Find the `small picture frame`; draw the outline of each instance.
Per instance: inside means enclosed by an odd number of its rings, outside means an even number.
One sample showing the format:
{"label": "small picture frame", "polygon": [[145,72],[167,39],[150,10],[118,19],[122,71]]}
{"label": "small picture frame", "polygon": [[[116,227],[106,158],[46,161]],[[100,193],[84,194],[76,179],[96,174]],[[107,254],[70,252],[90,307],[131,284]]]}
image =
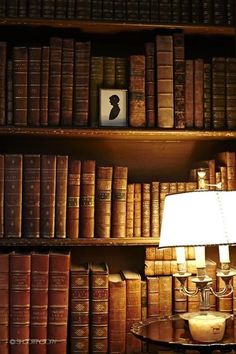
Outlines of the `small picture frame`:
{"label": "small picture frame", "polygon": [[102,88],[100,89],[99,122],[100,127],[127,127],[127,89],[106,89]]}

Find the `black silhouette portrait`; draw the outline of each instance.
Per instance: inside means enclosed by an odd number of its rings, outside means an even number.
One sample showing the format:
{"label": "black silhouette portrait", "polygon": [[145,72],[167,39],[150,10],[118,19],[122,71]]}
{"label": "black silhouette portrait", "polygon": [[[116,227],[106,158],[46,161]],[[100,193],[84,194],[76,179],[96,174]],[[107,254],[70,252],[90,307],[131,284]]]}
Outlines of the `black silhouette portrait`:
{"label": "black silhouette portrait", "polygon": [[113,95],[109,97],[110,103],[113,107],[111,109],[109,116],[109,120],[113,120],[118,117],[120,110],[120,108],[118,104],[120,100],[120,99],[117,95]]}

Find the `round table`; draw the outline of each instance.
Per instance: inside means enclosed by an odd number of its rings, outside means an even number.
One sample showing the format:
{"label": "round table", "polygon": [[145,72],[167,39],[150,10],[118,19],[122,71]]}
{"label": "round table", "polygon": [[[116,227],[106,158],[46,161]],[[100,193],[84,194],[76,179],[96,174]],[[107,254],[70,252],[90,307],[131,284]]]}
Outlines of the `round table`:
{"label": "round table", "polygon": [[222,341],[211,343],[200,343],[193,340],[188,329],[188,323],[177,315],[165,317],[153,317],[145,321],[136,323],[133,324],[131,331],[135,336],[145,342],[153,344],[158,347],[162,347],[169,348],[176,351],[195,350],[205,354],[210,353],[215,350],[219,350],[222,352],[230,352],[236,348],[236,319],[234,319],[233,314],[227,321],[225,333]]}

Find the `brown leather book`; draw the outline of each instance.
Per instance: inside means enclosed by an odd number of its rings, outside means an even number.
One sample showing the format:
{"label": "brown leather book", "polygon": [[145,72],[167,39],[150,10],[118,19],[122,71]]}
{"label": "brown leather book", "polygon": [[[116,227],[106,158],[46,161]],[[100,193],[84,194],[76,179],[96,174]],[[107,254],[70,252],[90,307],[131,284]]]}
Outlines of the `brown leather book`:
{"label": "brown leather book", "polygon": [[106,56],[103,59],[103,84],[104,88],[114,88],[115,86],[115,59],[114,57]]}
{"label": "brown leather book", "polygon": [[116,57],[115,60],[115,84],[116,88],[124,89],[127,88],[128,75],[127,70],[128,72],[127,67],[128,65],[127,58],[123,57]]}
{"label": "brown leather book", "polygon": [[135,183],[134,186],[134,237],[141,237],[142,233],[142,191],[142,184],[140,183]]}
{"label": "brown leather book", "polygon": [[91,310],[90,325],[91,331],[90,336],[91,349],[90,347],[91,352],[95,352],[100,353],[107,354],[108,350],[108,305],[109,307],[108,294],[109,289],[108,282],[109,271],[106,263],[97,264],[93,263],[91,265]]}
{"label": "brown leather book", "polygon": [[102,57],[98,57],[92,56],[91,59],[90,80],[90,89],[89,106],[89,110],[90,126],[93,127],[98,127],[99,107],[99,89],[102,87],[103,83],[103,62],[104,58]]}
{"label": "brown leather book", "polygon": [[13,61],[12,59],[8,59],[7,62],[7,89],[6,87],[7,93],[7,103],[6,101],[7,106],[7,110],[6,121],[7,125],[12,125],[13,123]]}
{"label": "brown leather book", "polygon": [[146,127],[146,121],[145,98],[145,55],[131,55],[129,59],[130,60],[129,71],[129,125],[132,127]]}
{"label": "brown leather book", "polygon": [[48,292],[49,270],[49,253],[43,253],[31,252],[31,284],[30,307],[30,336],[31,340],[36,339],[38,342],[32,342],[30,346],[30,354],[47,354],[47,346],[46,342],[47,338],[47,331],[48,309]]}
{"label": "brown leather book", "polygon": [[9,263],[10,265],[9,281],[10,287],[10,309],[10,343],[16,343],[11,345],[11,353],[16,354],[29,354],[30,324],[30,290],[31,268],[31,255],[27,254],[12,252],[10,255]]}
{"label": "brown leather book", "polygon": [[62,39],[62,70],[61,93],[62,97],[61,104],[61,126],[72,126],[73,108],[73,85],[74,63],[74,39]]}
{"label": "brown leather book", "polygon": [[62,57],[62,38],[52,37],[50,40],[50,46],[49,44],[50,49],[49,70],[49,98],[48,125],[53,126],[57,126],[60,124],[60,120],[61,116],[60,117],[61,97],[61,79]]}
{"label": "brown leather book", "polygon": [[173,305],[173,312],[177,314],[187,312],[187,296],[180,292],[179,287],[180,289],[180,284],[179,280],[175,277],[173,277],[173,296],[174,300]]}
{"label": "brown leather book", "polygon": [[89,354],[89,341],[90,335],[89,324],[90,302],[89,304],[90,295],[89,274],[90,270],[90,266],[89,262],[84,264],[72,264],[70,274],[70,332],[71,338],[70,342],[71,348],[71,354],[81,353],[85,354]]}
{"label": "brown leather book", "polygon": [[4,231],[5,237],[22,237],[22,196],[23,162],[23,158],[21,154],[5,154],[5,163],[4,186]]}
{"label": "brown leather book", "polygon": [[6,124],[6,116],[7,112],[6,107],[6,88],[7,80],[6,82],[7,64],[7,43],[5,42],[0,42],[0,126]]}
{"label": "brown leather book", "polygon": [[47,126],[48,124],[48,101],[49,91],[48,93],[49,87],[49,47],[47,46],[43,46],[42,48],[41,67],[41,71],[40,86],[41,84],[40,91],[40,125],[43,126]]}
{"label": "brown leather book", "polygon": [[0,256],[0,296],[1,300],[0,309],[0,349],[2,354],[8,354],[9,352],[9,297],[9,254],[7,253],[1,253]]}
{"label": "brown leather book", "polygon": [[89,116],[88,118],[89,108],[89,93],[90,71],[90,60],[91,42],[75,42],[75,52],[74,75],[74,100],[73,123],[74,126],[88,126]]}
{"label": "brown leather book", "polygon": [[141,321],[141,277],[139,273],[135,271],[123,269],[122,271],[122,275],[126,282],[126,354],[136,353],[140,353],[141,349],[141,341],[135,337],[130,331],[131,326],[135,323]]}
{"label": "brown leather book", "polygon": [[160,227],[160,211],[159,207],[160,201],[160,182],[154,181],[152,182],[151,183],[151,221],[150,219],[151,225],[151,237],[155,237],[157,238],[159,237]]}
{"label": "brown leather book", "polygon": [[203,59],[194,59],[194,124],[195,128],[200,129],[204,128],[203,117],[203,97],[204,77],[204,63]]}
{"label": "brown leather book", "polygon": [[185,114],[186,128],[193,128],[194,126],[194,61],[191,59],[187,59],[185,62]]}
{"label": "brown leather book", "polygon": [[24,237],[31,237],[35,238],[40,237],[40,155],[36,154],[32,155],[25,154],[23,158],[23,220],[23,233]]}
{"label": "brown leather book", "polygon": [[204,67],[203,82],[204,80],[203,87],[203,94],[204,98],[203,102],[204,110],[203,114],[204,116],[203,120],[204,122],[204,129],[209,130],[211,129],[212,125],[212,74],[211,63],[208,63],[204,62]]}
{"label": "brown leather book", "polygon": [[106,167],[98,166],[96,172],[95,198],[95,237],[100,238],[109,238],[111,229],[111,205],[112,185],[112,181],[113,167]]}
{"label": "brown leather book", "polygon": [[164,203],[166,195],[169,194],[170,188],[170,183],[168,182],[161,182],[160,184],[159,191],[160,189],[159,202],[160,200],[159,207],[159,216],[160,224],[161,226],[162,216],[163,218]]}
{"label": "brown leather book", "polygon": [[171,35],[156,35],[156,52],[157,74],[157,126],[160,128],[174,128],[174,104],[173,81],[173,39]]}
{"label": "brown leather book", "polygon": [[236,87],[236,58],[233,58],[229,57],[231,58],[226,58],[226,112],[227,128],[231,130],[235,130],[236,128],[236,93],[235,95]]}
{"label": "brown leather book", "polygon": [[[25,18],[27,17],[27,0],[19,0],[18,3],[18,17]],[[39,13],[39,11],[36,11],[36,14],[38,14],[31,17],[36,17]],[[28,8],[28,14],[30,17],[30,11]],[[30,2],[33,3],[33,2],[34,1]],[[37,4],[36,7],[37,9]],[[31,13],[32,15],[32,12]]]}
{"label": "brown leather book", "polygon": [[172,277],[171,275],[168,275],[164,276],[160,276],[159,281],[159,301],[160,315],[163,316],[170,316],[172,313]]}
{"label": "brown leather book", "polygon": [[77,159],[70,157],[68,163],[68,178],[67,201],[67,229],[66,234],[68,238],[73,239],[77,239],[79,236],[79,222],[80,200],[80,189],[81,167],[81,161]]}
{"label": "brown leather book", "polygon": [[112,195],[112,204],[111,227],[111,237],[117,238],[121,238],[126,237],[126,210],[127,190],[128,168],[120,166],[114,166],[113,169]]}
{"label": "brown leather book", "polygon": [[41,47],[29,47],[28,50],[28,115],[27,120],[29,126],[40,126],[40,92],[41,82],[40,84],[41,76]]}
{"label": "brown leather book", "polygon": [[81,167],[81,188],[80,211],[80,238],[94,238],[95,211],[95,180],[96,162],[93,160],[83,160]]}
{"label": "brown leather book", "polygon": [[[147,281],[148,280],[145,279],[141,280],[141,318],[142,322],[144,322],[146,321],[148,316],[147,313],[148,306],[147,297]],[[148,343],[142,341],[141,345],[142,353],[147,353],[148,351]]]}
{"label": "brown leather book", "polygon": [[173,44],[174,66],[174,120],[174,124],[175,128],[182,129],[180,128],[185,128],[185,52],[184,33],[173,33]]}
{"label": "brown leather book", "polygon": [[0,238],[4,237],[4,155],[0,155]]}
{"label": "brown leather book", "polygon": [[223,151],[215,154],[216,165],[221,166],[225,166],[226,168],[226,173],[227,181],[226,186],[227,190],[236,190],[236,156],[235,152],[231,151]]}
{"label": "brown leather book", "polygon": [[45,18],[54,18],[55,12],[55,0],[44,0],[42,3],[42,16]]}
{"label": "brown leather book", "polygon": [[66,221],[67,199],[67,192],[68,170],[68,156],[66,155],[57,155],[56,160],[56,199],[55,222],[55,237],[58,238],[66,238]]}
{"label": "brown leather book", "polygon": [[46,238],[53,238],[55,230],[54,231],[55,225],[55,204],[56,182],[56,155],[41,155],[41,175],[40,182],[41,180],[40,193],[41,197],[40,204],[40,229],[41,237]]}
{"label": "brown leather book", "polygon": [[126,236],[127,238],[135,236],[134,235],[134,183],[130,184],[127,184],[127,196],[126,215]]}
{"label": "brown leather book", "polygon": [[212,66],[212,123],[213,129],[217,130],[222,129],[226,129],[226,119],[225,115],[226,113],[225,109],[226,105],[226,77],[225,73],[226,59],[223,57],[213,57],[211,62]]}
{"label": "brown leather book", "polygon": [[151,128],[155,127],[156,119],[156,114],[155,110],[156,106],[156,99],[155,94],[156,96],[155,87],[155,49],[154,42],[148,42],[146,43],[145,44],[145,59],[146,63],[145,70],[145,81],[146,103],[146,113],[147,127]]}
{"label": "brown leather book", "polygon": [[14,124],[17,126],[27,126],[27,108],[28,86],[28,47],[13,47],[13,90]]}
{"label": "brown leather book", "polygon": [[150,206],[151,208],[150,201],[151,196],[150,193],[150,183],[142,183],[142,203],[141,222],[141,236],[144,237],[150,237],[150,225],[151,227],[150,221],[150,217],[151,213]]}
{"label": "brown leather book", "polygon": [[113,354],[118,353],[125,353],[126,331],[126,283],[119,273],[109,274],[109,335],[109,353]]}
{"label": "brown leather book", "polygon": [[62,253],[50,252],[49,255],[49,276],[48,311],[48,328],[47,335],[49,339],[54,341],[47,346],[47,354],[52,354],[61,353],[66,354],[67,350],[68,317],[69,299],[69,281],[70,259],[70,253]]}
{"label": "brown leather book", "polygon": [[159,276],[152,276],[154,277],[147,276],[147,304],[148,302],[147,312],[148,318],[153,316],[157,316],[160,314],[159,297],[160,290],[159,287]]}

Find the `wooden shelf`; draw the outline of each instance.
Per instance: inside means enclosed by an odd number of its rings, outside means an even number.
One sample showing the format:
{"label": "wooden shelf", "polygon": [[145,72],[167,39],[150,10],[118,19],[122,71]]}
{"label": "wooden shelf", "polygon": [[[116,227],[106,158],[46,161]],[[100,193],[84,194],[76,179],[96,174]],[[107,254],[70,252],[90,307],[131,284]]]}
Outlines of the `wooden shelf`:
{"label": "wooden shelf", "polygon": [[235,27],[229,26],[219,26],[199,24],[195,24],[155,23],[128,23],[93,21],[85,21],[73,19],[46,19],[42,18],[38,19],[24,18],[2,18],[0,21],[0,26],[20,26],[39,27],[64,28],[77,28],[84,32],[91,33],[107,33],[112,34],[121,32],[134,31],[139,31],[159,29],[165,29],[169,30],[182,29],[185,34],[216,35],[232,36],[235,35]]}
{"label": "wooden shelf", "polygon": [[111,239],[113,238],[105,239],[79,239],[75,240],[67,239],[52,239],[30,238],[23,238],[19,239],[13,238],[8,238],[10,239],[4,238],[0,239],[0,247],[43,247],[66,247],[95,246],[141,246],[158,245],[159,239],[153,238],[129,238]]}

